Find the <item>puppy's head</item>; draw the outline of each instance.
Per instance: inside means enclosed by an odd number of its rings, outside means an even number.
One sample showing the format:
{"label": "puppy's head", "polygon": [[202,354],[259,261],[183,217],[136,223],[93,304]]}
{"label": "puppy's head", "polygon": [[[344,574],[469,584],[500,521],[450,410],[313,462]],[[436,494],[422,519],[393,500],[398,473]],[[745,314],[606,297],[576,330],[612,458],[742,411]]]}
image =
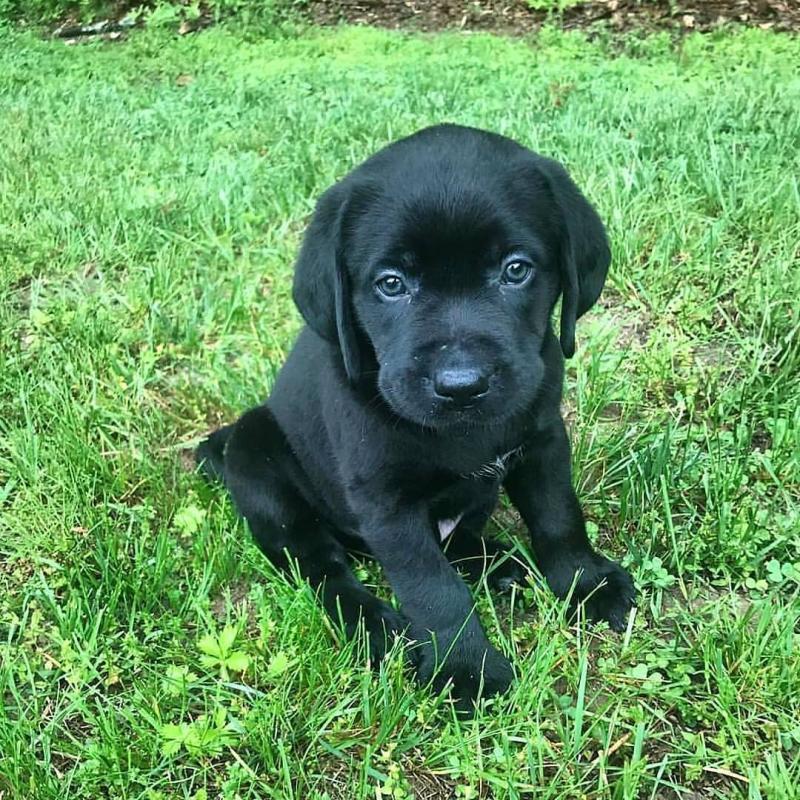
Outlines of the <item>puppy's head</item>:
{"label": "puppy's head", "polygon": [[348,378],[356,384],[364,374],[377,372],[377,386],[384,400],[399,416],[421,425],[442,429],[457,424],[493,424],[526,407],[536,397],[544,372],[542,350],[555,302],[562,295],[560,342],[565,356],[573,355],[575,323],[598,299],[609,267],[610,254],[602,222],[562,167],[501,136],[458,126],[436,126],[402,140],[376,154],[321,196],[295,268],[294,299],[307,323],[319,335],[338,345]]}

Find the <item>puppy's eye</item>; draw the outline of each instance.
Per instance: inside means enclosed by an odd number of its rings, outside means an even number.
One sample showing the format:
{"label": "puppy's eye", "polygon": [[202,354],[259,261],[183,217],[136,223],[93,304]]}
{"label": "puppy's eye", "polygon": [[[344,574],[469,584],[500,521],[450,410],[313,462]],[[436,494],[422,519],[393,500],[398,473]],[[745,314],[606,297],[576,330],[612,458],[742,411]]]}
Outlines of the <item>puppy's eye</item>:
{"label": "puppy's eye", "polygon": [[518,259],[515,259],[507,263],[504,268],[501,278],[502,283],[509,285],[519,286],[527,282],[533,273],[533,265],[526,261]]}
{"label": "puppy's eye", "polygon": [[387,298],[394,299],[409,293],[405,283],[398,275],[392,274],[386,274],[376,281],[375,286],[379,293]]}

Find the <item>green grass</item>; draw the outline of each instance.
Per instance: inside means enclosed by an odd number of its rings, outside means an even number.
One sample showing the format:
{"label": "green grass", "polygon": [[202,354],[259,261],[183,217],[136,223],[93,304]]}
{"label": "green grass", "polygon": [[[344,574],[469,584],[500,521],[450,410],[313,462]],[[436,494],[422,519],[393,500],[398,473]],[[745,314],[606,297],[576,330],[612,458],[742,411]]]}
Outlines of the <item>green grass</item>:
{"label": "green grass", "polygon": [[[354,28],[262,41],[221,28],[178,39],[153,30],[116,45],[93,43],[72,47],[5,30],[0,33],[0,759],[1,798],[372,798],[379,797],[491,798],[793,798],[800,783],[800,520],[800,280],[799,257],[800,41],[759,31],[687,38],[677,50],[663,37],[606,45],[546,31],[530,43],[475,35],[409,36]],[[408,680],[399,653],[374,677],[301,586],[277,576],[256,550],[225,498],[182,466],[200,433],[264,398],[300,324],[289,295],[291,263],[315,196],[362,158],[395,137],[444,119],[493,128],[565,162],[607,220],[615,262],[603,302],[579,327],[579,351],[568,372],[567,404],[579,487],[597,544],[629,565],[643,593],[639,613],[627,635],[570,624],[551,595],[534,584],[508,602],[475,589],[486,626],[517,667],[515,688],[468,723],[457,722],[448,704]],[[493,523],[503,535],[524,536],[506,508]],[[373,565],[362,574],[387,591]]]}
{"label": "green grass", "polygon": [[572,6],[578,5],[584,0],[526,0],[528,5],[535,10],[544,11],[551,11],[555,12],[562,11]]}

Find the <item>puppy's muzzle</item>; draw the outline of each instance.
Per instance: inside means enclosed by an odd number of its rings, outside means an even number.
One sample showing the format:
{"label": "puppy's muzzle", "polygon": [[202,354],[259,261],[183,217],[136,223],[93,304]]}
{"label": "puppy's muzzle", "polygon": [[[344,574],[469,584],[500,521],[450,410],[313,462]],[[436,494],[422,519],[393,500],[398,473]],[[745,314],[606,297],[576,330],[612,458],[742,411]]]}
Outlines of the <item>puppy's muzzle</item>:
{"label": "puppy's muzzle", "polygon": [[436,396],[462,406],[468,404],[486,394],[489,388],[489,374],[475,367],[449,367],[439,369],[435,372],[433,384]]}

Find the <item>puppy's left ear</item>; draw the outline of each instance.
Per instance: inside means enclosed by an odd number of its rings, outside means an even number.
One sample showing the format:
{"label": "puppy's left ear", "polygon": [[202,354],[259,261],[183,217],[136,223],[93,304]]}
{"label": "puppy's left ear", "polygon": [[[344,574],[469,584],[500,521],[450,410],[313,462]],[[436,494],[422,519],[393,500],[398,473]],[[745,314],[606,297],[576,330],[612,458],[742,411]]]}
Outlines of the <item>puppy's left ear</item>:
{"label": "puppy's left ear", "polygon": [[575,350],[575,329],[577,320],[592,307],[600,296],[610,266],[611,254],[604,226],[596,211],[580,191],[561,165],[549,159],[541,158],[538,166],[546,179],[561,216],[560,263],[562,286],[562,299],[560,337],[561,348],[566,358],[573,357]]}
{"label": "puppy's left ear", "polygon": [[351,383],[356,383],[360,377],[361,361],[355,321],[350,296],[344,248],[345,231],[352,205],[352,191],[346,181],[332,186],[319,199],[312,219],[307,229],[295,267],[292,295],[295,303],[309,327],[322,338],[338,345],[346,374]]}

